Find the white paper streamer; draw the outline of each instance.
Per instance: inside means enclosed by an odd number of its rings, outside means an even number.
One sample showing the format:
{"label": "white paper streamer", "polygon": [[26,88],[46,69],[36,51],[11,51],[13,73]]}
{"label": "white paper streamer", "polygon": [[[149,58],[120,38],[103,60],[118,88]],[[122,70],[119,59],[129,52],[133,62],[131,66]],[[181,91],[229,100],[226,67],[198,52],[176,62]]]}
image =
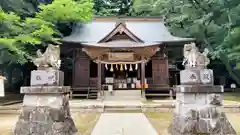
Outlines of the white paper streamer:
{"label": "white paper streamer", "polygon": [[105,64],[105,67],[108,71],[108,64]]}
{"label": "white paper streamer", "polygon": [[135,70],[139,69],[138,68],[138,64],[135,65]]}

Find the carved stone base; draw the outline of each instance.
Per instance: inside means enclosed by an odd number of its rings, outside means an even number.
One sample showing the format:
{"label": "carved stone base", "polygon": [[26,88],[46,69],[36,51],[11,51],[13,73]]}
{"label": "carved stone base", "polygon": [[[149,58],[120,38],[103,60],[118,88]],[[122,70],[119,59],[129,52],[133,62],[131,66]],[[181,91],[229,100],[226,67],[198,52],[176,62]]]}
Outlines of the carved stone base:
{"label": "carved stone base", "polygon": [[24,96],[23,106],[22,111],[16,124],[15,130],[14,131],[14,135],[74,135],[77,131],[77,130],[73,121],[70,114],[69,101],[68,96],[64,91],[69,87],[61,86],[52,86],[48,88],[55,89],[55,93],[51,93],[53,90],[48,93],[46,89],[49,87],[42,87],[42,89],[37,87],[22,88],[22,92],[23,91],[28,94]]}
{"label": "carved stone base", "polygon": [[64,117],[64,110],[60,110],[52,109],[48,107],[38,107],[34,108],[28,107],[23,108],[23,112],[20,116],[15,128],[14,133],[16,135],[74,135],[77,131],[77,130],[71,117]]}
{"label": "carved stone base", "polygon": [[[203,86],[200,85],[195,87],[194,85],[179,85],[176,95],[176,105],[173,120],[169,128],[169,134],[172,135],[237,135],[224,113],[225,112],[221,112],[221,107],[223,98],[221,94],[223,88],[217,86],[213,87]],[[212,91],[218,93],[209,93]]]}
{"label": "carved stone base", "polygon": [[227,116],[223,113],[216,112],[212,110],[213,111],[203,113],[202,115],[215,115],[216,118],[204,118],[199,116],[200,114],[200,112],[195,110],[189,110],[188,115],[185,116],[176,114],[177,113],[174,114],[172,123],[170,125],[169,130],[169,134],[172,135],[237,135],[235,131],[231,125],[226,117]]}

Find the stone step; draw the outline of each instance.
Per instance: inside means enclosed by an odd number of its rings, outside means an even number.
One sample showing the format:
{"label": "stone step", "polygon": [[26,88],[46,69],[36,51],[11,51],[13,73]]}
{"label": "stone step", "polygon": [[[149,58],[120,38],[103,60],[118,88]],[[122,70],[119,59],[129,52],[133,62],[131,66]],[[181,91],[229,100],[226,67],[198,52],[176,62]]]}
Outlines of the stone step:
{"label": "stone step", "polygon": [[169,96],[171,95],[166,93],[165,95],[164,93],[162,94],[156,94],[150,93],[152,94],[144,94],[147,96]]}
{"label": "stone step", "polygon": [[110,96],[104,96],[104,99],[117,99],[118,100],[122,99],[122,100],[126,99],[130,99],[134,100],[141,99],[141,96],[112,96],[108,95]]}
{"label": "stone step", "polygon": [[125,107],[111,106],[112,107],[108,106],[105,106],[104,108],[104,112],[142,112],[142,111],[141,107],[137,106],[134,107],[134,106],[129,107],[125,106]]}
{"label": "stone step", "polygon": [[72,97],[87,97],[87,94],[72,94]]}
{"label": "stone step", "polygon": [[[141,90],[114,90],[113,93],[115,95],[122,96],[123,95],[136,96],[141,96]],[[104,91],[104,93],[110,93],[108,91]]]}
{"label": "stone step", "polygon": [[110,92],[106,91],[104,93],[104,99],[107,100],[141,100],[141,91],[139,90],[116,90],[111,94]]}
{"label": "stone step", "polygon": [[105,108],[104,111],[106,113],[130,113],[128,112],[136,113],[140,113],[143,111],[141,109],[135,108],[130,108],[126,109],[122,108]]}

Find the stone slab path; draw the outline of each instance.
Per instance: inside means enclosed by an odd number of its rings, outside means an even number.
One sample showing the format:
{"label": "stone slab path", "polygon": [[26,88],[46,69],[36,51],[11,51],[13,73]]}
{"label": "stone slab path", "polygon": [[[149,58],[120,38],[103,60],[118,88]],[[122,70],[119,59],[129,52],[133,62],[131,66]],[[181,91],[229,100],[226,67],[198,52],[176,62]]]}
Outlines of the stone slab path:
{"label": "stone slab path", "polygon": [[152,126],[146,117],[143,113],[103,113],[100,117],[91,134],[92,135],[158,135],[156,131]]}

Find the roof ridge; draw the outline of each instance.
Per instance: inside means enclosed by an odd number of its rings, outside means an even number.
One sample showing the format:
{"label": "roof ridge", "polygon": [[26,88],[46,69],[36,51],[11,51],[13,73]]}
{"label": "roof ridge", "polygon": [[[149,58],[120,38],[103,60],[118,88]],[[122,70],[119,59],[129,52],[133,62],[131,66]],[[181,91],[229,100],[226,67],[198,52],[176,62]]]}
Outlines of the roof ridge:
{"label": "roof ridge", "polygon": [[121,20],[128,21],[159,21],[163,22],[165,20],[160,16],[149,16],[145,17],[141,16],[116,16],[118,17],[114,16],[95,16],[94,18],[93,16],[93,21],[117,21]]}

